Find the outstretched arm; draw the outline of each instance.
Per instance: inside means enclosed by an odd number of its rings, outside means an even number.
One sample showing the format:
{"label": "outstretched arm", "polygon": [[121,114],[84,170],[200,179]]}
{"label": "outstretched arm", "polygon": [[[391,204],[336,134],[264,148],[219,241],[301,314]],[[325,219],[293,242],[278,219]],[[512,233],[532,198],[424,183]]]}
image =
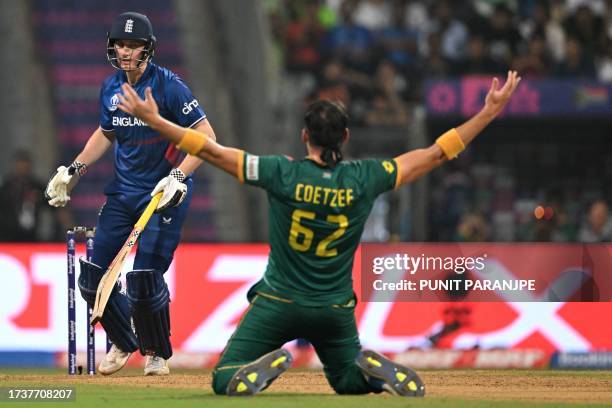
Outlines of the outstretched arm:
{"label": "outstretched arm", "polygon": [[485,99],[484,107],[474,116],[458,127],[449,131],[440,137],[434,144],[427,148],[413,150],[395,158],[399,169],[397,185],[405,184],[413,181],[428,173],[450,159],[454,158],[466,146],[502,111],[521,80],[516,71],[509,71],[505,85],[500,89],[498,79],[494,78],[490,89]]}
{"label": "outstretched arm", "polygon": [[145,100],[141,99],[131,86],[125,83],[122,87],[123,95],[118,95],[120,102],[118,106],[121,110],[146,122],[149,126],[188,153],[204,160],[238,178],[241,170],[240,166],[244,151],[237,149],[224,147],[216,142],[212,136],[179,126],[165,119],[159,115],[157,106],[149,87],[145,91]]}

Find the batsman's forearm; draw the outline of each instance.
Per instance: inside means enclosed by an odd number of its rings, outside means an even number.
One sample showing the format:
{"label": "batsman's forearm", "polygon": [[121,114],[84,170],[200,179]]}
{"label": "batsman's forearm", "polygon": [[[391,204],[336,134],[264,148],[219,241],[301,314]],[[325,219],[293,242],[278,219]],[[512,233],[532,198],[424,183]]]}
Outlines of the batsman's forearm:
{"label": "batsman's forearm", "polygon": [[199,157],[190,155],[186,155],[185,157],[178,167],[178,169],[182,171],[185,175],[188,175],[192,173],[200,166],[203,161]]}
{"label": "batsman's forearm", "polygon": [[99,127],[90,137],[82,151],[77,156],[74,160],[83,163],[88,166],[92,164],[98,160],[108,149],[112,144],[112,143],[107,137],[106,138]]}

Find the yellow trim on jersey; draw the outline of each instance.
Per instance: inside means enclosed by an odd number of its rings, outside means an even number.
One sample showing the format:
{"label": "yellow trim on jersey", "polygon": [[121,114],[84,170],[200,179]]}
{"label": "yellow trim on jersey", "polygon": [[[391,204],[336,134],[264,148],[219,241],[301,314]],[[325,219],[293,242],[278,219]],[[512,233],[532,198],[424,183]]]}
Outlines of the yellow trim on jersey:
{"label": "yellow trim on jersey", "polygon": [[276,296],[261,292],[258,291],[257,294],[263,297],[278,301],[286,303],[293,303],[293,301],[289,299],[281,298]]}
{"label": "yellow trim on jersey", "polygon": [[206,134],[196,131],[192,129],[186,129],[186,130],[180,142],[175,146],[179,149],[191,155],[196,156],[203,148],[208,141],[208,137]]}
{"label": "yellow trim on jersey", "polygon": [[244,183],[244,160],[245,152],[241,151],[238,158],[237,167],[237,176],[240,183]]}
{"label": "yellow trim on jersey", "polygon": [[465,149],[465,146],[459,134],[455,128],[452,128],[437,139],[435,143],[441,148],[447,158],[451,160],[457,157],[459,153]]}
{"label": "yellow trim on jersey", "polygon": [[401,176],[400,165],[399,161],[394,158],[393,161],[395,162],[396,168],[396,179],[395,183],[394,188],[395,189],[399,188],[401,184]]}
{"label": "yellow trim on jersey", "polygon": [[355,298],[352,298],[344,304],[333,304],[332,307],[335,308],[349,308],[354,307],[356,306],[356,302]]}

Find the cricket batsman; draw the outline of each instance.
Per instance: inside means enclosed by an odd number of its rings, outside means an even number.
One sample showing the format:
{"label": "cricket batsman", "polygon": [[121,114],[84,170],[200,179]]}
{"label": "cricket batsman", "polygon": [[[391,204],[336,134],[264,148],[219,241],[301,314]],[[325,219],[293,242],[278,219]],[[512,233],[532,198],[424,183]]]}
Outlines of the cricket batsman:
{"label": "cricket batsman", "polygon": [[[191,175],[202,162],[197,156],[183,156],[176,147],[143,121],[118,109],[118,95],[123,84],[129,84],[144,96],[144,89],[150,89],[149,97],[156,99],[160,114],[170,122],[205,133],[214,138],[214,133],[199,102],[181,79],[171,71],[153,63],[156,43],[152,25],[145,15],[128,11],[118,16],[112,24],[107,36],[107,58],[116,71],[103,82],[100,93],[100,124],[90,137],[84,148],[69,166],[60,166],[47,185],[45,193],[49,204],[56,207],[63,207],[69,202],[72,188],[86,174],[88,167],[94,163],[114,144],[115,176],[105,188],[106,201],[99,213],[92,263],[82,260],[79,287],[83,297],[91,306],[95,301],[96,289],[102,276],[130,233],[136,222],[153,195],[163,191],[163,195],[153,216],[141,236],[134,262],[134,270],[126,274],[127,287],[126,294],[120,293],[118,284],[113,291],[105,310],[101,323],[113,345],[99,366],[99,372],[105,375],[113,374],[125,365],[130,355],[138,349],[146,356],[145,375],[169,375],[168,360],[171,356],[169,309],[169,292],[163,277],[172,260],[191,198],[193,181]],[[133,317],[135,333],[132,328]]]}
{"label": "cricket batsman", "polygon": [[343,161],[342,146],[349,141],[348,118],[342,106],[328,101],[317,101],[310,105],[305,115],[301,137],[308,154],[303,160],[293,160],[285,156],[256,156],[237,149],[222,146],[213,139],[196,131],[178,126],[160,116],[151,90],[145,91],[145,101],[128,85],[124,85],[119,108],[143,120],[182,150],[206,160],[245,183],[266,189],[269,201],[270,256],[264,276],[248,292],[249,307],[227,344],[213,374],[214,393],[232,395],[252,395],[261,391],[289,367],[292,357],[282,346],[295,338],[306,338],[314,347],[323,365],[326,379],[338,394],[360,394],[385,391],[402,396],[424,396],[425,385],[413,370],[393,362],[374,351],[361,349],[354,314],[356,301],[351,274],[354,256],[367,218],[378,195],[416,180],[459,154],[503,109],[520,81],[515,71],[509,71],[504,86],[500,88],[495,77],[481,111],[461,125],[446,132],[429,147],[406,152],[392,159]]}

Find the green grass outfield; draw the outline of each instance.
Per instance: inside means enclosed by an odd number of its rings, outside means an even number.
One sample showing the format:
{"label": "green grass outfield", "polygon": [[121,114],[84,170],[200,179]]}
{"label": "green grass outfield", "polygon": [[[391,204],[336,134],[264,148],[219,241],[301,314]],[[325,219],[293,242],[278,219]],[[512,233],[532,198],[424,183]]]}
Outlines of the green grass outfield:
{"label": "green grass outfield", "polygon": [[120,376],[103,377],[67,376],[64,370],[18,369],[0,369],[0,387],[43,388],[75,387],[76,391],[76,402],[9,402],[5,399],[0,401],[1,407],[49,407],[53,406],[104,407],[118,408],[123,406],[149,408],[190,407],[313,407],[317,408],[332,407],[433,407],[438,408],[475,407],[612,407],[612,371],[484,370],[420,370],[427,387],[427,397],[418,399],[394,397],[387,394],[356,396],[341,396],[333,394],[319,371],[305,371],[291,370],[272,385],[270,389],[255,397],[232,398],[213,395],[210,385],[210,372],[202,370],[174,370],[170,377],[159,378],[141,376],[141,370],[129,369]]}

